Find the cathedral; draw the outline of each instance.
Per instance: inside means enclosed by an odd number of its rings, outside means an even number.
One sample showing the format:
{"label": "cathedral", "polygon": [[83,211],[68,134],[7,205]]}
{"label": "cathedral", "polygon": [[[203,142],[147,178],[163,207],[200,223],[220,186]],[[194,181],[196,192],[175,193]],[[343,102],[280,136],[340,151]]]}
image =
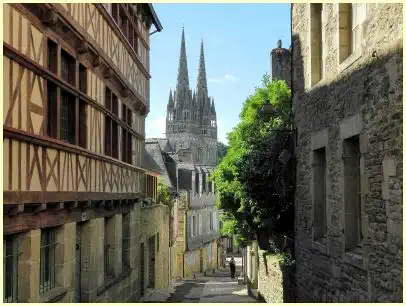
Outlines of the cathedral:
{"label": "cathedral", "polygon": [[180,56],[176,88],[174,92],[170,89],[169,100],[167,106],[166,131],[166,137],[169,141],[171,146],[178,154],[181,161],[190,163],[196,165],[215,166],[217,161],[217,121],[214,100],[208,93],[205,65],[203,42],[201,44],[199,69],[196,89],[192,91],[189,84],[189,80],[187,62],[184,30],[182,30],[182,34]]}

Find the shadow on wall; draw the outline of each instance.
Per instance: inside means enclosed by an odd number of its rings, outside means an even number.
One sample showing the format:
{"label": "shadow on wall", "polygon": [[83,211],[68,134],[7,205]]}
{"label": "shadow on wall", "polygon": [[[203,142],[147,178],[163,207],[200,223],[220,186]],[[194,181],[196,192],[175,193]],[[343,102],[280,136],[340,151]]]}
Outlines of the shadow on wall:
{"label": "shadow on wall", "polygon": [[[402,180],[402,126],[403,45],[401,40],[385,50],[385,47],[369,50],[356,63],[339,74],[340,79],[324,84],[315,85],[311,90],[305,93],[304,74],[304,66],[299,37],[292,34],[292,83],[294,118],[295,125],[298,129],[296,155],[298,167],[295,198],[295,234],[296,274],[298,302],[356,302],[381,300],[396,301],[402,298],[402,274],[391,274],[395,270],[402,271],[401,241],[394,245],[396,252],[390,252],[385,245],[389,239],[387,231],[383,230],[385,239],[379,239],[378,231],[383,227],[387,228],[387,222],[398,222],[402,225],[402,220],[391,220],[386,210],[391,207],[402,210],[402,198],[384,200],[382,193],[382,162],[385,155],[394,158],[398,163],[394,180]],[[340,218],[344,210],[342,198],[340,194],[341,166],[342,161],[340,135],[340,122],[346,117],[361,113],[363,118],[363,131],[368,135],[367,150],[365,157],[365,174],[368,180],[368,192],[365,197],[365,214],[368,220],[366,231],[369,237],[365,238],[364,248],[368,250],[368,267],[362,271],[352,272],[356,269],[345,262],[345,235]],[[327,166],[329,185],[329,204],[332,214],[328,230],[328,255],[316,254],[312,248],[313,240],[311,185],[310,175],[312,168],[309,157],[311,150],[311,134],[328,128],[328,159]],[[339,271],[334,273],[324,266],[334,263]],[[365,287],[366,282],[372,289],[372,297],[368,298],[368,291]],[[385,279],[390,280],[390,289],[381,274],[385,273]]]}

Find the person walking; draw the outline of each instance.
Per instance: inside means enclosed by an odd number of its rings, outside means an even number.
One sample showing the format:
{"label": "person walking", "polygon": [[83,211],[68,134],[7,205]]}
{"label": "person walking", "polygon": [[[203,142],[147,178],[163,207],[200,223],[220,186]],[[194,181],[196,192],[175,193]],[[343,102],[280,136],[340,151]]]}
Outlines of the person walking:
{"label": "person walking", "polygon": [[230,270],[231,274],[231,278],[234,279],[235,277],[235,269],[236,269],[234,257],[232,257],[229,263]]}

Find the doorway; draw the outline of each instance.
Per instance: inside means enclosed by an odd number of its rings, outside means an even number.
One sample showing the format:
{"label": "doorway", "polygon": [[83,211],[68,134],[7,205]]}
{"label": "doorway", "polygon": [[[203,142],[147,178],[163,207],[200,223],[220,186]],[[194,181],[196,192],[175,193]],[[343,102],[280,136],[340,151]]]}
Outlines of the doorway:
{"label": "doorway", "polygon": [[155,288],[155,235],[151,237],[150,237],[148,242],[149,262],[149,282],[148,286],[151,288]]}
{"label": "doorway", "polygon": [[77,303],[82,301],[81,300],[81,283],[82,277],[81,279],[82,258],[82,236],[83,226],[85,222],[78,222],[76,225],[76,231],[75,260],[76,260],[75,264],[75,299]]}
{"label": "doorway", "polygon": [[144,289],[145,285],[144,281],[145,275],[144,276],[145,266],[144,249],[144,243],[141,243],[140,252],[140,289],[140,294],[142,298],[144,295]]}

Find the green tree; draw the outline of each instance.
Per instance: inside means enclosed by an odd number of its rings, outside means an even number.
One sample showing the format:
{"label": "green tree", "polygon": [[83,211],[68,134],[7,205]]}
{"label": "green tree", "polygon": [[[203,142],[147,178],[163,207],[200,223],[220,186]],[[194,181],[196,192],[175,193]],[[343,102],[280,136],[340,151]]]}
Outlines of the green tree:
{"label": "green tree", "polygon": [[221,142],[217,142],[217,160],[219,164],[221,161],[227,153],[228,148],[227,145],[226,145]]}
{"label": "green tree", "polygon": [[[251,181],[267,178],[266,172],[270,162],[261,168],[262,174],[256,177],[256,167],[258,168],[261,158],[269,151],[269,142],[273,143],[277,134],[270,131],[274,129],[287,129],[291,127],[290,115],[291,101],[291,92],[284,81],[271,81],[268,75],[264,75],[261,86],[255,89],[254,93],[245,100],[240,115],[240,121],[227,136],[229,146],[226,155],[217,167],[212,177],[215,182],[218,197],[217,204],[218,208],[223,210],[227,219],[232,221],[229,226],[233,226],[233,232],[243,241],[251,238],[265,216],[269,215],[272,210],[266,210],[265,201],[260,202],[253,192],[258,192],[252,188]],[[258,111],[264,103],[271,103],[276,113],[272,116],[261,116]],[[262,189],[269,185],[263,184]]]}

